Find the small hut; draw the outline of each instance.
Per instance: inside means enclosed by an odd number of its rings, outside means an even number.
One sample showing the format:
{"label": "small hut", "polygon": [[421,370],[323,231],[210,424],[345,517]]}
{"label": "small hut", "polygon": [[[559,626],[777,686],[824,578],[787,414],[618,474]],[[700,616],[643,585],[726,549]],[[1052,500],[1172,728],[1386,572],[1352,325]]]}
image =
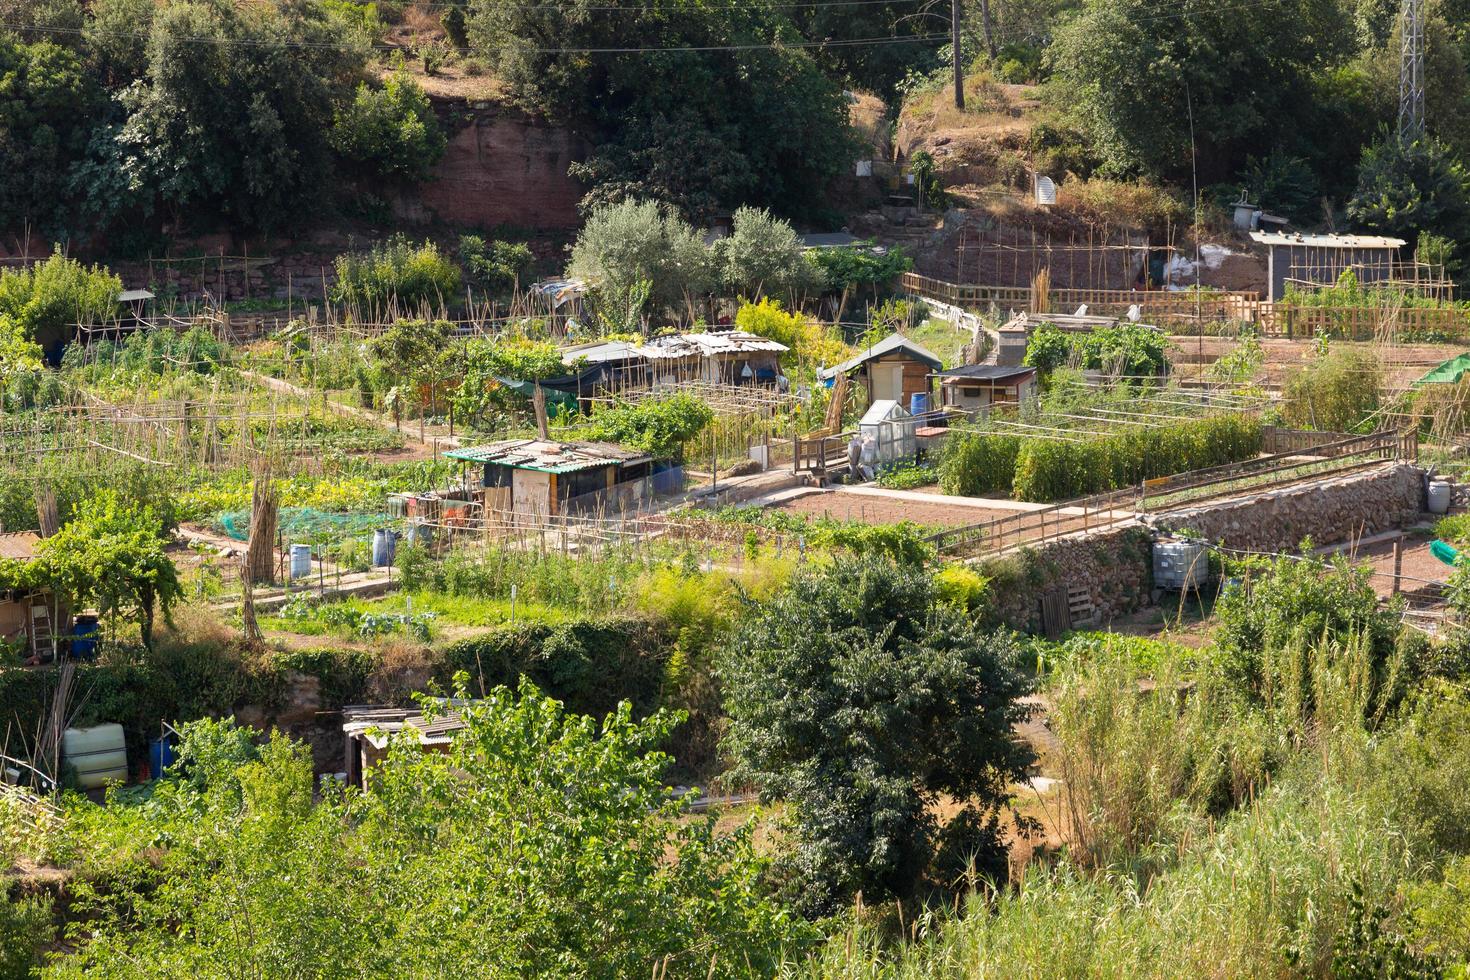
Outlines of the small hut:
{"label": "small hut", "polygon": [[889,400],[912,407],[915,395],[929,396],[931,374],[944,368],[940,357],[902,334],[894,333],[840,364],[820,371],[818,376],[823,382],[844,373],[855,377],[866,389],[869,404]]}
{"label": "small hut", "polygon": [[548,516],[567,514],[594,508],[622,509],[652,494],[653,458],[606,443],[519,439],[447,451],[445,457],[482,466],[482,491],[484,511],[510,513],[513,521],[536,522]]}
{"label": "small hut", "polygon": [[1037,395],[1036,369],[1029,367],[990,365],[964,365],[959,367],[938,372],[934,375],[939,381],[940,407],[982,414],[997,406],[1019,407],[1032,401]]}

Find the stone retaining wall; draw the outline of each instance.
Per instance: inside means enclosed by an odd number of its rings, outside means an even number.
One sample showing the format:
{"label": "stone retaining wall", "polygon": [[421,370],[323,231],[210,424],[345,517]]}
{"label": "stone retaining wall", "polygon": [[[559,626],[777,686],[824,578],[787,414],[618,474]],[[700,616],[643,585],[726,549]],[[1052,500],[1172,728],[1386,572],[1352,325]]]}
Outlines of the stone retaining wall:
{"label": "stone retaining wall", "polygon": [[1152,534],[1147,528],[1134,525],[1056,541],[1034,548],[1024,548],[1012,555],[980,562],[979,572],[992,578],[992,591],[1000,620],[1012,628],[1040,632],[1040,597],[1056,588],[1085,589],[1093,609],[1093,624],[1101,627],[1148,604],[1151,598]]}
{"label": "stone retaining wall", "polygon": [[1099,627],[1150,604],[1152,595],[1152,542],[1155,530],[1167,533],[1189,531],[1231,548],[1272,553],[1297,550],[1305,537],[1322,546],[1400,528],[1419,520],[1424,503],[1423,472],[1410,464],[1390,463],[1370,470],[1318,482],[1219,501],[1148,518],[1147,523],[1067,538],[979,563],[979,571],[991,577],[999,619],[1013,628],[1040,632],[1040,597],[1059,587],[1086,594],[1093,608],[1093,624]]}
{"label": "stone retaining wall", "polygon": [[1231,548],[1264,552],[1295,551],[1307,536],[1318,546],[1332,544],[1402,527],[1418,520],[1424,505],[1423,474],[1417,467],[1403,463],[1391,463],[1375,469],[1305,485],[1290,487],[1174,511],[1154,518],[1149,522],[1164,532],[1189,531]]}

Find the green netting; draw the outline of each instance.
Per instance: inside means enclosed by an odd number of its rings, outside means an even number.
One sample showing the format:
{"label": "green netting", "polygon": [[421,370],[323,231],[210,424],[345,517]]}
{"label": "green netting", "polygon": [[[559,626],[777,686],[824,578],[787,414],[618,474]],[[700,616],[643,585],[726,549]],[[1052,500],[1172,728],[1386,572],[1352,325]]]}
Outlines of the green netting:
{"label": "green netting", "polygon": [[[285,537],[298,541],[313,539],[337,539],[368,533],[378,528],[394,524],[396,520],[389,514],[336,513],[313,508],[286,507],[279,510],[278,527]],[[219,512],[212,523],[215,529],[238,541],[248,540],[250,511],[246,509]]]}
{"label": "green netting", "polygon": [[1435,367],[1416,381],[1414,385],[1431,383],[1448,384],[1457,384],[1470,368],[1470,355],[1462,354],[1449,359]]}

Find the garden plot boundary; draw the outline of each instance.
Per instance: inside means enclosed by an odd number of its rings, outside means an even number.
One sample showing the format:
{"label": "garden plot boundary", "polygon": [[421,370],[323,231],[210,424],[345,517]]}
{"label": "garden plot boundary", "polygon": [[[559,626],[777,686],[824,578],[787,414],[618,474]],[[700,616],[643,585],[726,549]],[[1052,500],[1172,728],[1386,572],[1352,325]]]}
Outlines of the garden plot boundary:
{"label": "garden plot boundary", "polygon": [[1417,433],[1385,431],[1369,435],[1334,439],[1335,433],[1311,433],[1329,440],[1309,447],[1307,434],[1289,431],[1279,438],[1297,445],[1256,459],[1152,480],[1121,490],[1060,503],[1041,510],[1030,511],[938,532],[927,539],[940,554],[971,558],[996,556],[1023,546],[1034,546],[1066,536],[1109,529],[1137,519],[1139,515],[1253,491],[1281,488],[1296,483],[1343,475],[1392,461],[1411,462],[1417,459]]}

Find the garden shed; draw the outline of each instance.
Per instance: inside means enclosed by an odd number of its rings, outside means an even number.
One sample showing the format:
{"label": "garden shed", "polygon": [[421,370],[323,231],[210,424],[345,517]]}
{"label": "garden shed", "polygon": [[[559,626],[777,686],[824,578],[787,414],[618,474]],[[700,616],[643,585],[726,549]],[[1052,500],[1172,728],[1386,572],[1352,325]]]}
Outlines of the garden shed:
{"label": "garden shed", "polygon": [[517,439],[476,447],[455,449],[445,453],[446,457],[481,466],[484,513],[509,513],[513,522],[535,523],[547,517],[594,509],[618,510],[652,495],[653,458],[606,443]]}
{"label": "garden shed", "polygon": [[916,419],[895,400],[880,400],[873,403],[859,422],[858,432],[861,443],[861,460],[864,465],[881,466],[915,457],[917,450]]}
{"label": "garden shed", "polygon": [[1273,302],[1283,299],[1289,287],[1310,288],[1334,285],[1345,271],[1352,271],[1359,283],[1368,284],[1392,280],[1399,263],[1400,250],[1407,243],[1401,239],[1381,236],[1263,232],[1251,232],[1251,240],[1266,247],[1268,272],[1267,300]]}
{"label": "garden shed", "polygon": [[921,345],[899,333],[894,333],[834,367],[823,369],[818,376],[825,381],[843,374],[851,375],[859,380],[867,391],[869,405],[888,399],[912,407],[914,395],[930,393],[930,376],[944,367],[942,359]]}
{"label": "garden shed", "polygon": [[655,384],[676,384],[682,381],[697,380],[726,385],[757,384],[778,385],[783,378],[778,356],[790,349],[778,342],[738,329],[716,332],[676,334],[654,339],[637,349],[648,362],[650,379]]}
{"label": "garden shed", "polygon": [[1018,407],[1033,401],[1037,394],[1037,371],[1032,367],[989,365],[966,365],[938,372],[934,376],[939,380],[940,408],[985,414],[994,406],[1007,406]]}
{"label": "garden shed", "polygon": [[[27,659],[51,655],[52,641],[56,632],[52,619],[54,603],[50,592],[25,589],[0,591],[0,642],[13,643],[21,646]],[[23,562],[33,560],[40,537],[32,532],[0,533],[0,562]]]}

